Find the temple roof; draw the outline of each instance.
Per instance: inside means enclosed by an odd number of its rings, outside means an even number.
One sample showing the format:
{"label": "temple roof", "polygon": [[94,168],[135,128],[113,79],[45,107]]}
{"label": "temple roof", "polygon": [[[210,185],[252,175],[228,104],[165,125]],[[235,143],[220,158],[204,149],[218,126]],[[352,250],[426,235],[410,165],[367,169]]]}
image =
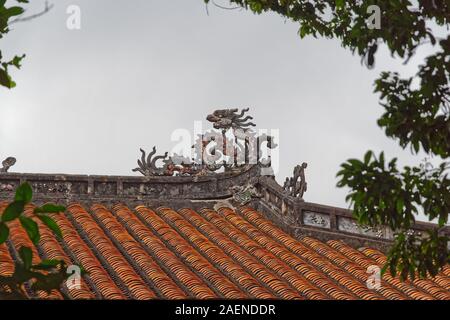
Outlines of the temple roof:
{"label": "temple roof", "polygon": [[[81,289],[67,290],[71,298],[140,299],[227,298],[294,299],[450,299],[450,267],[433,279],[402,283],[386,274],[378,290],[369,289],[366,284],[368,277],[367,268],[371,266],[381,266],[386,259],[384,253],[372,248],[362,248],[358,250],[338,240],[321,241],[307,235],[299,239],[292,237],[251,207],[194,210],[190,208],[175,210],[169,207],[149,208],[142,204],[133,209],[119,202],[110,208],[100,204],[93,204],[91,208],[75,203],[69,206],[65,214],[56,215],[55,218],[63,233],[63,240],[58,241],[46,227],[41,224],[42,237],[38,246],[33,246],[17,221],[11,226],[13,237],[9,243],[0,246],[0,275],[7,275],[13,271],[13,262],[21,245],[33,247],[36,264],[41,259],[63,259],[69,264],[81,264],[89,274],[83,276]],[[42,298],[62,298],[56,291],[49,296],[39,291],[38,296]],[[7,202],[2,202],[0,210],[4,210]]]}
{"label": "temple roof", "polygon": [[[172,299],[195,298],[327,299],[450,299],[450,267],[446,266],[440,274],[431,279],[402,282],[386,274],[375,287],[372,282],[386,260],[385,253],[392,244],[394,233],[387,227],[373,228],[359,225],[349,210],[307,202],[302,198],[307,189],[305,174],[306,163],[295,167],[293,177],[287,178],[283,186],[276,183],[269,161],[261,161],[259,149],[265,141],[269,149],[277,147],[271,136],[256,136],[257,162],[252,164],[250,154],[243,147],[245,163],[238,163],[236,156],[231,163],[212,164],[202,161],[189,163],[184,159],[166,155],[156,156],[155,148],[147,155],[144,149],[135,170],[144,176],[104,176],[10,173],[9,169],[17,160],[11,157],[2,162],[0,173],[0,214],[14,197],[14,190],[25,181],[32,186],[35,206],[50,202],[68,206],[66,212],[54,216],[63,234],[63,239],[58,239],[37,219],[42,234],[39,244],[34,246],[16,219],[10,223],[11,238],[0,247],[0,275],[11,275],[21,246],[32,247],[34,264],[43,259],[64,259],[68,265],[80,265],[89,273],[82,275],[81,288],[63,289],[70,297],[84,299]],[[224,109],[207,116],[215,128],[236,130],[254,126],[244,114],[249,110]],[[418,222],[408,231],[419,236],[436,225]],[[60,293],[31,292],[28,288],[28,295],[43,298],[62,298]],[[440,232],[450,235],[450,227],[445,227]],[[244,138],[243,146],[250,144],[251,139]],[[201,137],[200,146],[207,145]],[[227,144],[237,142],[231,138]],[[164,164],[158,167],[157,160]]]}

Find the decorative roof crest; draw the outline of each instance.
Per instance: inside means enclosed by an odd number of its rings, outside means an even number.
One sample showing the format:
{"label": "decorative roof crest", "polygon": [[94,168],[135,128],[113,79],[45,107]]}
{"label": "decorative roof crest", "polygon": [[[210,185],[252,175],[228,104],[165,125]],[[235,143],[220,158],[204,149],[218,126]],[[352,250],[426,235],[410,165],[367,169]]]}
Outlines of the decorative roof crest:
{"label": "decorative roof crest", "polygon": [[292,178],[287,177],[283,187],[286,193],[293,197],[303,199],[303,195],[307,190],[307,184],[305,176],[305,170],[307,167],[307,163],[305,162],[301,165],[297,165],[294,169],[294,174]]}
{"label": "decorative roof crest", "polygon": [[[155,146],[147,156],[145,151],[141,148],[141,158],[138,162],[138,167],[132,170],[138,172],[145,176],[171,176],[175,175],[188,176],[195,176],[212,174],[222,169],[225,171],[242,171],[250,165],[259,165],[263,168],[270,168],[271,164],[270,159],[262,159],[263,154],[262,150],[264,146],[269,149],[274,149],[278,146],[274,141],[274,137],[264,133],[260,135],[249,129],[257,125],[249,121],[253,119],[251,116],[245,115],[249,110],[247,107],[239,112],[238,109],[225,109],[217,110],[207,116],[207,120],[213,124],[214,129],[221,131],[219,132],[212,130],[206,132],[200,135],[196,138],[195,144],[191,147],[193,155],[192,159],[175,154],[170,157],[167,152],[163,155],[155,156],[156,152]],[[162,165],[158,167],[157,162],[161,160]]]}

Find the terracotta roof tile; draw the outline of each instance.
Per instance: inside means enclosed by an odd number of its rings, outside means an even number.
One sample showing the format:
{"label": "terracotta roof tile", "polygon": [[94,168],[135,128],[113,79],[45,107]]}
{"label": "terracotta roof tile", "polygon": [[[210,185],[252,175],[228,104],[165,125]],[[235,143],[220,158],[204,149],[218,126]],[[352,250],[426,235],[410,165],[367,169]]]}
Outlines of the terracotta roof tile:
{"label": "terracotta roof tile", "polygon": [[12,258],[9,252],[6,244],[2,244],[1,246],[0,244],[0,276],[9,276],[13,274],[14,270],[14,263]]}
{"label": "terracotta roof tile", "polygon": [[[36,221],[41,229],[41,240],[35,247],[17,221],[9,223],[12,235],[7,244],[0,245],[0,275],[10,275],[13,271],[13,262],[17,257],[17,250],[24,245],[31,247],[34,254],[34,264],[43,259],[63,259],[68,264],[81,264],[88,273],[81,281],[81,288],[66,290],[69,296],[78,299],[104,298],[109,299],[183,299],[187,298],[208,299],[216,298],[301,299],[450,299],[450,270],[447,266],[436,278],[403,283],[386,274],[378,290],[369,289],[366,284],[368,277],[367,268],[374,265],[381,266],[387,257],[379,251],[371,248],[355,249],[340,241],[332,240],[325,243],[311,237],[305,237],[299,240],[286,233],[254,209],[247,207],[235,210],[224,208],[217,211],[206,209],[201,210],[185,209],[176,211],[165,206],[154,210],[142,205],[132,209],[119,202],[111,208],[95,203],[90,209],[80,204],[71,204],[65,214],[55,215],[55,220],[62,230],[64,239],[57,240],[49,230],[40,221]],[[28,291],[30,295],[36,295],[41,298],[62,299],[57,291],[50,293]],[[0,213],[7,207],[4,201],[0,206]]]}

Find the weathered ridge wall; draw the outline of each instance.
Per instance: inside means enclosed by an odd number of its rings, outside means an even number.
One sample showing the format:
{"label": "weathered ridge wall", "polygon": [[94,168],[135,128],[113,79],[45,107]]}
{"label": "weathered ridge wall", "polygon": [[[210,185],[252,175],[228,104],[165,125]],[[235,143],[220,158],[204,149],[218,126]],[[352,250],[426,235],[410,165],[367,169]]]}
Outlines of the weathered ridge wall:
{"label": "weathered ridge wall", "polygon": [[[306,202],[302,198],[290,196],[275,180],[272,176],[261,176],[261,168],[257,165],[252,165],[239,172],[228,172],[205,176],[153,176],[149,177],[127,176],[113,176],[44,174],[0,173],[0,200],[9,200],[13,199],[15,189],[23,182],[28,181],[34,190],[34,201],[38,204],[54,202],[66,205],[75,202],[87,204],[100,203],[110,205],[120,202],[125,203],[130,207],[141,204],[156,207],[169,205],[174,208],[190,207],[196,209],[207,207],[211,208],[233,197],[231,187],[251,184],[255,186],[261,197],[254,198],[250,204],[287,232],[295,237],[312,236],[324,241],[332,239],[341,239],[354,247],[371,246],[385,251],[390,245],[394,236],[392,231],[387,227],[376,229],[358,226],[350,210]],[[412,231],[422,233],[434,225],[427,223],[417,223]],[[450,234],[450,227],[443,231]]]}

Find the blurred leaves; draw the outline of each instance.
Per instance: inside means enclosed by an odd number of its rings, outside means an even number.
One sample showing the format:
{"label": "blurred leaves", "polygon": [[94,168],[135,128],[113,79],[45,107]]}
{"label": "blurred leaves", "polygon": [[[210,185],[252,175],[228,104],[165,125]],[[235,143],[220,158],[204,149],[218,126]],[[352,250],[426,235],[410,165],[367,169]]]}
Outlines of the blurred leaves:
{"label": "blurred leaves", "polygon": [[29,269],[31,268],[32,262],[32,251],[30,248],[26,247],[21,247],[19,250],[19,255],[22,261],[24,268],[28,270]]}
{"label": "blurred leaves", "polygon": [[[448,174],[450,163],[445,162],[435,169],[428,161],[418,167],[405,167],[400,171],[397,167],[397,158],[386,163],[383,152],[377,157],[370,151],[364,155],[364,162],[353,158],[341,165],[341,170],[336,174],[339,178],[338,187],[349,187],[351,191],[345,199],[352,204],[354,216],[360,224],[373,226],[388,225],[396,234],[394,244],[388,255],[388,261],[384,269],[389,269],[393,276],[398,274],[404,281],[409,277],[413,279],[417,275],[424,278],[428,275],[434,276],[444,266],[450,262],[450,254],[447,244],[450,239],[439,231],[447,224],[450,210],[450,181]],[[437,219],[438,227],[429,231],[424,237],[418,237],[410,230],[414,225],[416,216],[422,210],[430,220]]]}
{"label": "blurred leaves", "polygon": [[41,207],[37,207],[34,209],[34,213],[58,213],[63,212],[65,211],[65,207],[63,206],[51,204],[45,204]]}
{"label": "blurred leaves", "polygon": [[60,260],[44,260],[37,264],[33,265],[33,253],[31,249],[26,247],[21,247],[19,250],[20,261],[15,262],[13,275],[8,277],[0,276],[0,298],[5,299],[28,299],[28,295],[24,285],[26,283],[30,284],[30,288],[34,291],[38,290],[42,290],[49,293],[53,290],[60,290],[63,282],[68,278],[67,267],[64,261]]}
{"label": "blurred leaves", "polygon": [[422,279],[429,276],[433,277],[437,275],[442,267],[450,262],[450,254],[447,245],[449,238],[441,235],[436,228],[435,230],[429,230],[424,236],[419,236],[414,232],[410,231],[402,232],[396,235],[394,244],[389,253],[387,262],[383,268],[382,273],[389,269],[390,273],[394,276],[398,275],[403,282],[409,277],[412,281],[418,277]]}
{"label": "blurred leaves", "polygon": [[0,222],[0,244],[5,242],[8,239],[9,235],[9,229],[4,222]]}
{"label": "blurred leaves", "polygon": [[23,212],[25,205],[26,204],[22,201],[15,201],[11,203],[10,203],[5,210],[2,216],[2,222],[6,222],[11,221],[19,217]]}
{"label": "blurred leaves", "polygon": [[394,230],[411,228],[415,222],[415,215],[419,212],[418,208],[423,208],[430,219],[437,219],[441,227],[447,223],[450,210],[450,181],[447,172],[450,167],[450,163],[443,163],[437,168],[432,168],[428,162],[420,167],[406,167],[400,172],[397,166],[397,159],[393,159],[386,164],[383,151],[378,158],[369,150],[364,157],[364,162],[356,159],[351,159],[341,165],[341,169],[337,175],[340,179],[337,187],[349,187],[352,191],[346,198],[351,204],[354,209],[354,214],[360,223],[374,226],[387,225]]}
{"label": "blurred leaves", "polygon": [[[30,185],[25,182],[18,187],[16,191],[14,201],[8,205],[1,216],[0,229],[0,244],[4,243],[8,237],[9,233],[9,228],[6,223],[14,220],[19,219],[21,225],[25,230],[31,241],[35,244],[39,243],[40,235],[38,224],[34,221],[32,216],[26,216],[24,213],[26,207],[32,200],[32,189]],[[46,214],[51,214],[63,212],[67,209],[63,206],[48,203],[40,207],[35,207],[32,211],[34,216],[39,219],[56,235],[61,238],[62,236],[62,232],[54,220]]]}
{"label": "blurred leaves", "polygon": [[[431,153],[445,159],[450,156],[450,35],[444,40],[439,41],[441,50],[426,59],[425,64],[420,66],[416,76],[405,79],[401,79],[398,73],[383,72],[380,79],[376,80],[375,91],[380,94],[385,112],[378,121],[379,126],[384,128],[387,136],[398,139],[400,145],[404,148],[409,145],[414,153],[418,153],[421,149],[427,153]],[[416,79],[420,80],[419,88],[414,88],[413,84]]]}
{"label": "blurred leaves", "polygon": [[27,183],[22,183],[17,189],[15,195],[15,201],[21,201],[25,203],[30,203],[32,199],[32,190],[31,186]]}
{"label": "blurred leaves", "polygon": [[28,235],[28,236],[33,243],[34,244],[38,244],[38,243],[40,239],[40,234],[39,229],[37,223],[30,218],[21,215],[19,219],[22,226],[26,231]]}
{"label": "blurred leaves", "polygon": [[[33,252],[31,248],[23,246],[18,250],[18,255],[21,261],[15,261],[14,272],[12,276],[0,276],[0,299],[28,299],[29,296],[25,288],[24,284],[29,284],[32,290],[43,290],[49,293],[53,290],[60,290],[64,280],[68,278],[67,267],[64,261],[58,260],[43,260],[39,263],[33,266]],[[38,219],[54,233],[57,237],[62,238],[62,233],[56,222],[46,214],[53,214],[65,211],[65,207],[53,204],[46,204],[40,207],[36,207],[32,210],[26,210],[32,207],[31,203],[33,196],[32,187],[26,182],[17,187],[15,195],[14,201],[8,205],[1,216],[0,227],[0,244],[5,243],[8,239],[10,234],[9,223],[14,223],[14,220],[19,220],[20,224],[27,234],[29,238],[34,245],[38,245],[40,238],[39,226],[34,219]]]}

